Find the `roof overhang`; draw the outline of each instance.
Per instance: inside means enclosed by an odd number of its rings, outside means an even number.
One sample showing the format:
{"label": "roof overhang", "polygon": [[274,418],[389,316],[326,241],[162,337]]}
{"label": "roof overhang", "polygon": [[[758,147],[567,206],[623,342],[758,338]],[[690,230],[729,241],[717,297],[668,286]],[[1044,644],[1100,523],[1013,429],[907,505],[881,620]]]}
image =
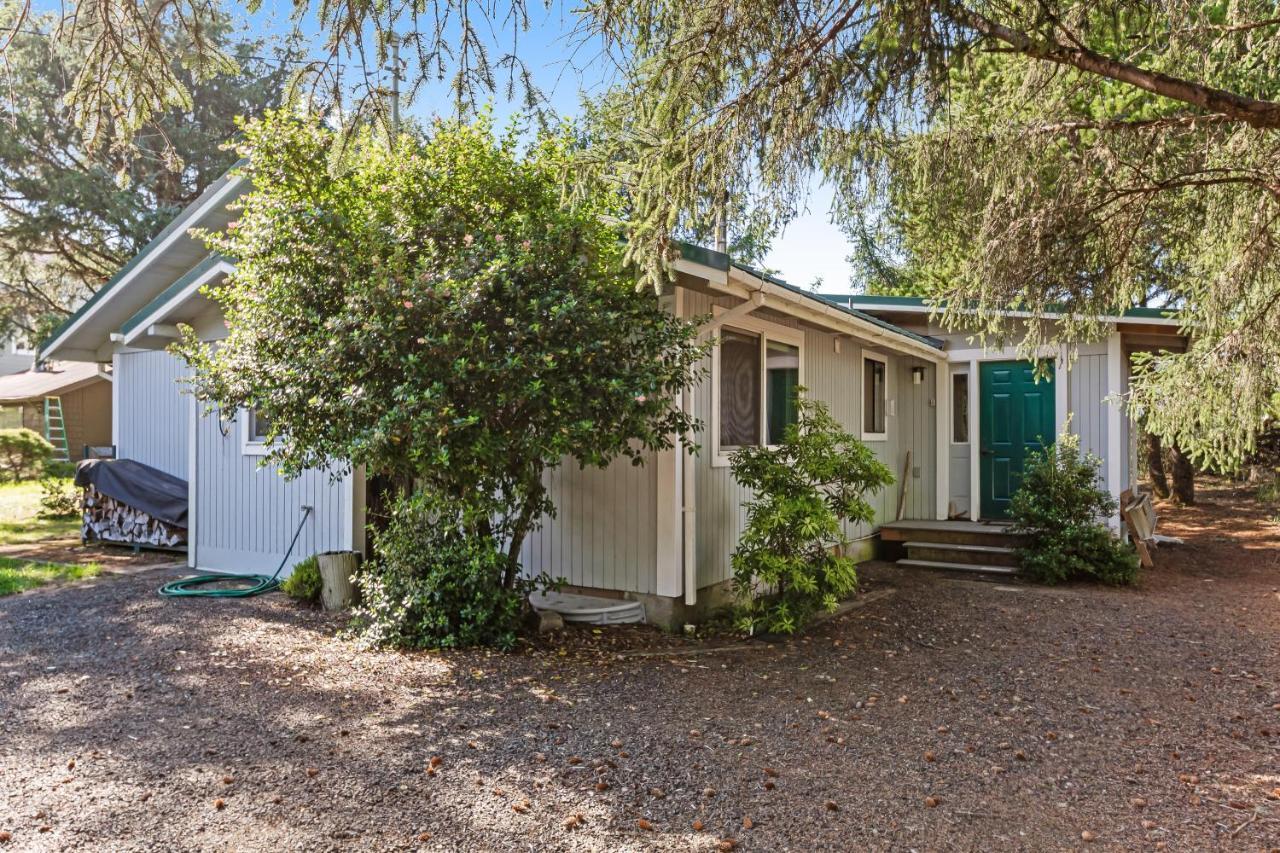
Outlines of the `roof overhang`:
{"label": "roof overhang", "polygon": [[[942,306],[935,305],[919,297],[839,295],[826,294],[818,298],[869,313],[892,315],[899,314],[927,317],[940,313]],[[1094,319],[1119,326],[1157,326],[1178,330],[1183,323],[1174,310],[1135,307],[1118,314],[1100,316]],[[1057,320],[1071,316],[1069,312],[1051,311],[1040,313],[1010,309],[998,312],[1001,316],[1019,319],[1040,319]]]}
{"label": "roof overhang", "polygon": [[39,348],[37,360],[56,359],[70,361],[106,361],[111,359],[112,336],[171,284],[208,255],[207,247],[188,233],[194,228],[221,230],[231,221],[232,215],[226,206],[247,189],[247,179],[234,167],[215,182],[74,314],[63,323]]}
{"label": "roof overhang", "polygon": [[945,362],[947,357],[939,343],[853,309],[834,304],[816,295],[732,263],[727,255],[700,247],[682,245],[681,256],[675,263],[676,271],[706,280],[711,288],[784,313],[818,326],[845,333],[891,351],[912,355],[933,362]]}
{"label": "roof overhang", "polygon": [[213,302],[201,293],[202,287],[219,281],[234,270],[234,264],[224,257],[215,254],[207,257],[157,296],[124,323],[121,329],[121,342],[126,346],[140,348],[164,348],[177,337],[177,324],[182,323],[189,324],[200,314],[214,306]]}

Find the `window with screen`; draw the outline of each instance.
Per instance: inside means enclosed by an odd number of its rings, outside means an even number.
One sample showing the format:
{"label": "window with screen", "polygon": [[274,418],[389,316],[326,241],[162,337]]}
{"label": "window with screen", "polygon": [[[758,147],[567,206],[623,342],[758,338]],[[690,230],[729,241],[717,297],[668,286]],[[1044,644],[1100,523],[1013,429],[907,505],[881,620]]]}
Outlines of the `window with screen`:
{"label": "window with screen", "polygon": [[801,350],[802,332],[759,321],[744,328],[724,328],[720,331],[716,355],[715,379],[716,447],[713,464],[728,464],[728,454],[744,446],[777,445],[783,441],[787,427],[798,420],[796,396],[801,385]]}
{"label": "window with screen", "polygon": [[952,439],[953,443],[961,444],[969,442],[969,374],[959,373],[952,376]]}
{"label": "window with screen", "polygon": [[724,330],[720,336],[719,375],[719,446],[729,450],[744,446],[758,445],[760,441],[761,414],[760,373],[760,336],[733,330]]}
{"label": "window with screen", "polygon": [[863,381],[863,436],[884,436],[886,432],[887,376],[885,361],[867,356],[864,360]]}

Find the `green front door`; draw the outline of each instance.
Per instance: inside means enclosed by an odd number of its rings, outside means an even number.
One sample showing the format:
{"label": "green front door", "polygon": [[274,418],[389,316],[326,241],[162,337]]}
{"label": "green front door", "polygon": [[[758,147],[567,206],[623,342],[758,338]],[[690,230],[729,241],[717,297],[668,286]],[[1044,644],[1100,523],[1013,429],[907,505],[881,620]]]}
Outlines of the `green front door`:
{"label": "green front door", "polygon": [[1027,361],[985,362],[980,364],[980,513],[983,518],[1007,517],[1012,495],[1020,483],[1024,460],[1028,452],[1053,441],[1055,433],[1054,389],[1052,376],[1036,381],[1034,365]]}

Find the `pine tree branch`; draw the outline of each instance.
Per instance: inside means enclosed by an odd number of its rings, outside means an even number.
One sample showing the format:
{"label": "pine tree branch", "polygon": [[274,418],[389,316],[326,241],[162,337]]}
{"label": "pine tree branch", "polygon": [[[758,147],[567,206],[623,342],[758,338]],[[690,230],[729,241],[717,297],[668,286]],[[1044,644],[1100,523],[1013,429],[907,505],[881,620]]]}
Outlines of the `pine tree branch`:
{"label": "pine tree branch", "polygon": [[995,21],[959,3],[943,2],[942,11],[956,23],[986,37],[1007,44],[1015,51],[1029,57],[1070,67],[1128,84],[1157,95],[1196,106],[1214,113],[1220,113],[1259,129],[1280,129],[1280,103],[1252,98],[1123,62],[1086,48],[1068,46],[1055,40],[1043,40]]}

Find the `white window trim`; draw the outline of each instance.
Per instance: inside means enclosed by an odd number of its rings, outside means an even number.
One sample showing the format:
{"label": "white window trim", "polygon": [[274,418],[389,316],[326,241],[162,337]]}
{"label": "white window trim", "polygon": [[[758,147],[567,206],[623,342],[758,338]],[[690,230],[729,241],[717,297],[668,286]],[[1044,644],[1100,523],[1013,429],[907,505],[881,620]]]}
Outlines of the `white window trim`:
{"label": "white window trim", "polygon": [[[802,330],[750,316],[736,318],[718,329],[712,352],[711,374],[712,378],[711,409],[711,467],[726,467],[730,465],[732,455],[738,448],[722,449],[720,445],[720,343],[719,332],[728,329],[760,336],[760,357],[759,361],[761,398],[760,415],[760,436],[767,439],[767,406],[764,397],[767,393],[767,346],[769,341],[795,346],[799,352],[799,386],[805,386],[805,336]],[[715,305],[715,314],[721,313],[726,309]],[[772,448],[777,445],[765,445]]]}
{"label": "white window trim", "polygon": [[263,456],[267,454],[270,446],[267,442],[253,439],[250,432],[252,418],[250,410],[242,409],[237,416],[240,423],[241,445],[242,454],[248,456]]}
{"label": "white window trim", "polygon": [[[863,362],[858,364],[859,400],[859,424],[861,440],[866,441],[888,441],[889,421],[892,409],[891,405],[890,380],[891,373],[887,356],[863,348],[862,353]],[[865,360],[871,360],[879,362],[884,366],[885,381],[884,385],[885,395],[884,401],[885,411],[885,430],[881,432],[870,432],[865,430],[866,416]]]}
{"label": "white window trim", "polygon": [[[967,369],[963,370],[952,370],[950,374],[950,382],[947,392],[950,398],[948,411],[951,415],[947,425],[947,429],[950,445],[958,447],[968,447],[972,442],[972,434],[967,441],[955,441],[955,419],[954,415],[956,403],[954,379],[958,376],[965,376],[968,396],[968,403],[971,408],[974,389],[974,382]],[[966,424],[968,423],[967,410],[966,411]]]}

